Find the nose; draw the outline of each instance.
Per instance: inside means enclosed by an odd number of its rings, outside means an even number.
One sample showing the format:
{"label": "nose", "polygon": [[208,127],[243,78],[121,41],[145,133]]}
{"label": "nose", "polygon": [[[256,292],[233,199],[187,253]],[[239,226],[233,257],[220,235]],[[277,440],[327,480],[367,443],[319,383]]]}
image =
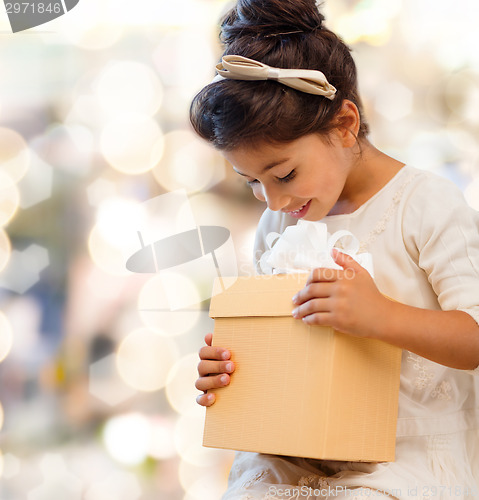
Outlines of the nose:
{"label": "nose", "polygon": [[263,196],[267,204],[269,209],[273,211],[278,211],[285,207],[289,204],[290,197],[281,191],[281,189],[275,186],[271,186],[265,187],[263,184],[262,188]]}

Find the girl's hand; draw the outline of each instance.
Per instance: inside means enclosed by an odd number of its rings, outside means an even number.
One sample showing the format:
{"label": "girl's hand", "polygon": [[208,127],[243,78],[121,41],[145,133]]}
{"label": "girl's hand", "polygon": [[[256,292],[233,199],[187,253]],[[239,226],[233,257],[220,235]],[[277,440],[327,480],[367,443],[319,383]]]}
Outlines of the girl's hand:
{"label": "girl's hand", "polygon": [[293,303],[297,306],[293,311],[293,316],[310,325],[330,326],[342,332],[361,337],[375,337],[374,327],[377,323],[378,317],[386,311],[391,302],[380,293],[368,272],[351,257],[333,249],[333,258],[343,269],[339,270],[320,268],[314,269],[308,279],[305,287],[293,297]]}
{"label": "girl's hand", "polygon": [[205,393],[200,395],[196,399],[201,406],[211,406],[215,400],[215,394],[205,392],[210,389],[220,388],[226,386],[230,383],[230,378],[229,374],[233,372],[235,368],[233,362],[229,361],[231,356],[230,352],[226,349],[218,347],[212,347],[212,334],[208,333],[205,337],[206,346],[202,347],[199,352],[199,356],[201,360],[198,365],[198,369],[199,377],[196,381],[195,385],[197,389]]}

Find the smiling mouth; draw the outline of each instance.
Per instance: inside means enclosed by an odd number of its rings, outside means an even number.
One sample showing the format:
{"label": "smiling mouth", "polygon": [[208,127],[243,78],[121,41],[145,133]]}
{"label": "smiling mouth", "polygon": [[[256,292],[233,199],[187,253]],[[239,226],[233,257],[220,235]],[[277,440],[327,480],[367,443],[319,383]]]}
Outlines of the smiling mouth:
{"label": "smiling mouth", "polygon": [[304,205],[297,210],[287,212],[293,214],[297,214],[301,212],[305,207],[307,203],[304,204]]}
{"label": "smiling mouth", "polygon": [[311,202],[311,200],[310,200],[298,209],[293,211],[286,211],[284,212],[291,216],[296,218],[300,218],[304,216],[308,210]]}

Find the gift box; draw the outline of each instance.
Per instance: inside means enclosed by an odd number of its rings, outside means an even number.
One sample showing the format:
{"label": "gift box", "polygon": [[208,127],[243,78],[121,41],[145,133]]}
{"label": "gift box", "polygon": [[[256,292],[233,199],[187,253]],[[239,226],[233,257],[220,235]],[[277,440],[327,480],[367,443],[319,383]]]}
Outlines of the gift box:
{"label": "gift box", "polygon": [[354,337],[324,326],[309,326],[292,317],[292,297],[305,285],[308,274],[266,275],[236,278],[226,288],[222,279],[216,280],[210,307],[210,316],[215,319],[213,344],[230,349],[236,368],[227,387],[213,390],[217,400],[206,412],[203,445],[212,447],[318,459],[377,462],[394,460],[401,356],[401,349],[377,340]]}

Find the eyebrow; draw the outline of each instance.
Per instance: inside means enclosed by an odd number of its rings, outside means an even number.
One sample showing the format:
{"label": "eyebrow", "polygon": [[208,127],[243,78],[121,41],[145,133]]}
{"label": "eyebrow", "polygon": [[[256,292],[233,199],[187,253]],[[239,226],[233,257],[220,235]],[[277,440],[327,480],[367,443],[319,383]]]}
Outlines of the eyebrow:
{"label": "eyebrow", "polygon": [[[267,165],[263,168],[261,173],[264,173],[271,169],[284,163],[285,163],[291,159],[289,158],[285,158],[278,161],[275,161]],[[233,170],[237,173],[242,176],[248,177],[248,175],[240,172],[234,167],[233,166]]]}

